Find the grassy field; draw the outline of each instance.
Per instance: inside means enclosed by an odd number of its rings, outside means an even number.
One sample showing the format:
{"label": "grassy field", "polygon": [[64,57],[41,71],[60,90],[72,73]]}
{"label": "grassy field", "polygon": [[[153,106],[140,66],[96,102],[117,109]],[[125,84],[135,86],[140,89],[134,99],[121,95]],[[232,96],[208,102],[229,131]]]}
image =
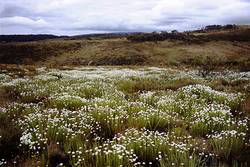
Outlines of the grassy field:
{"label": "grassy field", "polygon": [[51,68],[36,68],[31,72],[20,74],[20,70],[14,71],[2,70],[0,76],[1,103],[0,114],[0,166],[18,166],[22,167],[39,166],[48,166],[111,167],[128,167],[137,166],[153,167],[184,166],[188,167],[205,166],[242,166],[249,167],[250,141],[249,123],[250,113],[250,100],[249,96],[250,84],[250,73],[227,71],[216,72],[212,71],[205,76],[198,70],[149,67],[132,67],[128,68],[122,67],[80,67],[59,69]]}

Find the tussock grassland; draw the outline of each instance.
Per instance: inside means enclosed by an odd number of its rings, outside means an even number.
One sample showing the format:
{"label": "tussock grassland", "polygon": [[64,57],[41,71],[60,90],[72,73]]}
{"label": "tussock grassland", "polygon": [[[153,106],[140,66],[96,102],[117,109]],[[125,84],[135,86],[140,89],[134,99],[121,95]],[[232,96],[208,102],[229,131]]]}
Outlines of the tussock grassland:
{"label": "tussock grassland", "polygon": [[0,166],[52,166],[96,167],[105,166],[115,167],[126,166],[154,167],[183,166],[191,167],[202,166],[249,166],[250,139],[249,132],[249,120],[250,116],[249,99],[250,73],[226,71],[222,72],[211,72],[205,76],[197,70],[179,70],[151,67],[132,68],[116,67],[79,67],[60,70],[59,69],[37,68],[32,73],[20,75],[12,71],[2,70],[0,76],[0,88],[6,95],[1,97],[3,101],[8,97],[7,103],[1,103],[0,114]]}

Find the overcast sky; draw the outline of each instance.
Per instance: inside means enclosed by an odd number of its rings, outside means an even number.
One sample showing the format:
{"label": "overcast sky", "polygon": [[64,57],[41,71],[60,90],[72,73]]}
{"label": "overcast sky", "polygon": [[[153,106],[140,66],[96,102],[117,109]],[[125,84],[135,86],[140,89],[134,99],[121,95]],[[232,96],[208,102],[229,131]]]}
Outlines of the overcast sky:
{"label": "overcast sky", "polygon": [[0,34],[46,34],[69,35],[92,33],[115,32],[135,32],[142,31],[149,32],[154,31],[171,30],[176,29],[180,31],[197,28],[211,24],[250,24],[250,0],[164,0],[0,0]]}

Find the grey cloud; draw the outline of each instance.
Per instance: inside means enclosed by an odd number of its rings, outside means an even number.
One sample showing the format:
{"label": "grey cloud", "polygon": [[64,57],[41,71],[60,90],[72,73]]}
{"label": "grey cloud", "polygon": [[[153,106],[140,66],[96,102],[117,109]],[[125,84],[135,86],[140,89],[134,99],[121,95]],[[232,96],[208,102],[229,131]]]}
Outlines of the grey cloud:
{"label": "grey cloud", "polygon": [[250,24],[250,19],[249,15],[247,16],[238,16],[229,18],[224,21],[226,24],[247,24],[245,23]]}
{"label": "grey cloud", "polygon": [[176,29],[179,30],[193,29],[210,24],[225,24],[229,23],[236,24],[250,24],[250,0],[211,0],[202,2],[199,0],[177,0],[173,1],[163,0],[104,0],[100,1],[86,0],[10,0],[8,1],[2,1],[0,7],[0,34],[29,33],[51,33],[63,35],[64,34],[78,34],[104,32],[121,32],[144,31],[156,31]]}
{"label": "grey cloud", "polygon": [[129,26],[125,24],[127,23],[119,24],[119,23],[116,25],[112,25],[108,24],[108,25],[103,24],[95,25],[80,26],[74,27],[65,28],[64,30],[68,30],[83,31],[89,31],[112,32],[144,32],[155,31],[156,29],[156,28],[152,26],[153,27],[147,26]]}
{"label": "grey cloud", "polygon": [[32,19],[39,18],[46,18],[55,17],[57,16],[55,12],[53,11],[52,11],[49,13],[43,12],[39,12],[31,8],[29,8],[25,7],[20,4],[19,5],[15,4],[7,4],[3,5],[2,10],[0,10],[0,18],[9,17],[13,17],[18,16],[32,18]]}
{"label": "grey cloud", "polygon": [[190,17],[180,16],[174,16],[172,17],[164,17],[160,19],[156,19],[155,21],[156,25],[161,26],[167,25],[171,25],[179,23],[184,23],[190,20],[191,19]]}
{"label": "grey cloud", "polygon": [[32,14],[29,12],[24,8],[14,5],[5,5],[0,13],[0,17],[5,17],[20,16],[26,16]]}

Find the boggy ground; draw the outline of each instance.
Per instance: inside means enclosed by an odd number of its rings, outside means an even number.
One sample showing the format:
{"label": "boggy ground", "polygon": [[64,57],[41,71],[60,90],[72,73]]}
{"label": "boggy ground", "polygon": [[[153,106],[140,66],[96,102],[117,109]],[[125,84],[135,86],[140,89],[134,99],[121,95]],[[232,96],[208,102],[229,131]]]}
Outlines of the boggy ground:
{"label": "boggy ground", "polygon": [[90,67],[57,69],[43,68],[31,68],[20,66],[16,70],[10,69],[1,70],[0,79],[1,98],[0,119],[0,166],[53,166],[71,166],[94,167],[108,166],[112,167],[129,166],[163,167],[174,166],[249,166],[250,140],[249,132],[250,104],[249,96],[250,80],[250,73],[229,71],[217,72],[211,71],[205,75],[200,71],[192,70],[149,67]]}

